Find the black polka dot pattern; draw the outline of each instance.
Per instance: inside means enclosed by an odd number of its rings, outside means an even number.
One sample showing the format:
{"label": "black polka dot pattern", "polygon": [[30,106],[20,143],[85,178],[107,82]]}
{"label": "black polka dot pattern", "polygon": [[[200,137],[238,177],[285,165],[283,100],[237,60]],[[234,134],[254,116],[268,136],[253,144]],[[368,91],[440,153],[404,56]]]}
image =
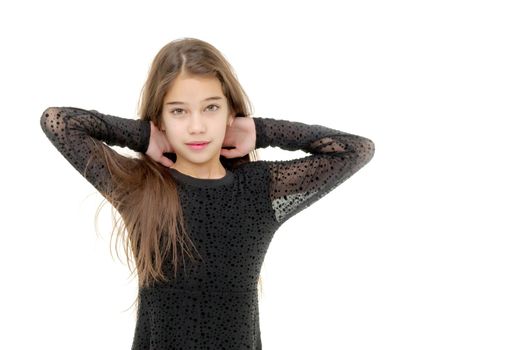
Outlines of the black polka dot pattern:
{"label": "black polka dot pattern", "polygon": [[[102,114],[94,110],[88,110],[72,107],[50,107],[45,110],[41,117],[40,122],[42,129],[51,142],[72,166],[94,186],[102,194],[108,193],[111,188],[111,177],[102,159],[90,156],[94,153],[94,143],[97,142],[112,151],[106,144],[129,148],[138,152],[146,152],[149,143],[150,127],[150,121],[135,120]],[[115,157],[120,155],[113,150]]]}
{"label": "black polka dot pattern", "polygon": [[[178,185],[180,198],[188,232],[201,257],[195,263],[188,260],[181,266],[176,279],[140,289],[136,326],[132,346],[132,350],[197,349],[262,349],[259,321],[257,282],[265,255],[275,232],[286,220],[303,210],[335,188],[365,165],[374,155],[374,143],[369,139],[322,126],[269,118],[254,118],[256,132],[256,149],[271,146],[291,151],[301,150],[311,154],[303,158],[281,161],[260,160],[243,164],[235,169],[227,169],[225,177],[218,179],[201,179],[192,177],[170,168],[169,172]],[[149,121],[127,119],[72,107],[51,107],[45,110],[41,118],[42,129],[52,143],[69,162],[103,195],[112,186],[110,177],[101,159],[96,159],[86,167],[86,160],[93,151],[94,142],[127,147],[138,152],[145,152],[149,144],[150,126]],[[168,261],[164,266],[167,275],[173,275],[172,265]]]}

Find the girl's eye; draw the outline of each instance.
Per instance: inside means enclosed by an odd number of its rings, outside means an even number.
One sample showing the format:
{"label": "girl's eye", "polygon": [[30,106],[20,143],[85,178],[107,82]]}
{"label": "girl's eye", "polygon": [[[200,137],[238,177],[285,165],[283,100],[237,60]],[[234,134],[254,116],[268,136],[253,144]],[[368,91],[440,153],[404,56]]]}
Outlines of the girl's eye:
{"label": "girl's eye", "polygon": [[[171,113],[175,114],[180,114],[177,112],[182,111],[184,110],[180,108],[177,108],[171,111]],[[212,104],[213,105],[208,105],[207,108],[212,107],[217,107],[211,111],[217,111],[220,107],[218,105]]]}
{"label": "girl's eye", "polygon": [[217,108],[212,111],[215,111],[219,109],[219,106],[214,104],[210,105],[207,107],[212,107],[212,106]]}

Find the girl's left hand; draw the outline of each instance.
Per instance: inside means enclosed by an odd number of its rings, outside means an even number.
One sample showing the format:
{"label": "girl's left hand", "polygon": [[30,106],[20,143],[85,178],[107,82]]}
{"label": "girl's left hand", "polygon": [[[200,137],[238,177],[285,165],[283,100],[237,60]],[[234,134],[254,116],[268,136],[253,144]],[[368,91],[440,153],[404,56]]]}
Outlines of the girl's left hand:
{"label": "girl's left hand", "polygon": [[[225,136],[220,154],[227,158],[243,157],[251,151],[255,149],[256,142],[256,130],[254,121],[252,117],[235,117],[231,126],[227,126]],[[232,149],[227,149],[223,147],[235,147]]]}

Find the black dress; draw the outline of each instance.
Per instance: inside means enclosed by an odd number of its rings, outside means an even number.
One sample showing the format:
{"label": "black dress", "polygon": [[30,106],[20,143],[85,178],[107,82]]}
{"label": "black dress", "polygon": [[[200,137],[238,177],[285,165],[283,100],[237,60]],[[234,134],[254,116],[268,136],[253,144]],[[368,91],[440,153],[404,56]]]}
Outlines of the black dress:
{"label": "black dress", "polygon": [[[177,273],[177,278],[171,282],[140,289],[136,326],[132,346],[132,350],[191,349],[262,349],[259,321],[257,284],[260,271],[267,249],[276,230],[288,219],[318,200],[350,177],[366,164],[374,155],[374,143],[367,138],[322,126],[269,118],[254,118],[256,130],[256,149],[271,146],[292,151],[301,150],[310,154],[302,158],[280,161],[261,160],[245,163],[234,169],[229,169],[222,179],[198,179],[168,167],[173,179],[178,185],[187,230],[202,259],[199,263],[185,264],[184,273]],[[50,107],[45,110],[40,120],[42,129],[52,143],[67,160],[103,195],[111,185],[109,174],[101,159],[96,159],[85,169],[88,156],[92,154],[93,142],[126,147],[138,152],[146,152],[149,144],[150,128],[149,121],[123,118],[72,107]]]}

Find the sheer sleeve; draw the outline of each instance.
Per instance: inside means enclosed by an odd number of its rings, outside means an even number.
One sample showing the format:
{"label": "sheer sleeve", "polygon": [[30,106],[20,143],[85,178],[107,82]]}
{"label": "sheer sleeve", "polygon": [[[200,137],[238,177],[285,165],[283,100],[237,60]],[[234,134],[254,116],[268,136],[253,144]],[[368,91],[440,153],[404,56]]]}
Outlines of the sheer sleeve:
{"label": "sheer sleeve", "polygon": [[111,177],[104,160],[95,151],[96,143],[106,148],[117,157],[125,157],[107,146],[114,146],[127,147],[135,151],[145,153],[149,145],[150,129],[150,122],[146,120],[124,118],[100,113],[95,110],[88,110],[72,107],[50,107],[45,110],[40,119],[40,125],[45,134],[54,146],[79,173],[83,176],[104,196],[113,189]]}
{"label": "sheer sleeve", "polygon": [[350,177],[371,160],[375,151],[375,146],[371,139],[319,125],[309,125],[304,123],[270,118],[254,118],[256,133],[256,148],[264,148],[270,146],[292,151],[300,150],[310,154],[305,157],[291,160],[279,161],[264,161],[268,168],[269,176],[269,194],[276,221],[281,224],[292,216],[314,203]]}

